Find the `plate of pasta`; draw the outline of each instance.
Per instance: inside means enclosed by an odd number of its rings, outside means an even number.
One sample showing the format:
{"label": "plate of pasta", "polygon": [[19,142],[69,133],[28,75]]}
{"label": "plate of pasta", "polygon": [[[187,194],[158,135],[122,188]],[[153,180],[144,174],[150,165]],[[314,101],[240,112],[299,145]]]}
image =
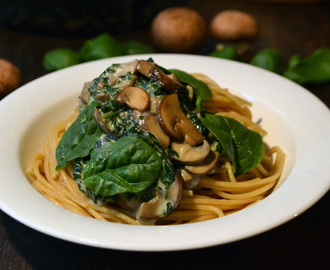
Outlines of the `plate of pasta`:
{"label": "plate of pasta", "polygon": [[163,251],[192,249],[218,245],[246,238],[267,231],[288,221],[305,211],[321,198],[330,188],[330,158],[329,154],[330,116],[328,108],[311,93],[294,83],[273,73],[242,63],[203,56],[171,54],[153,54],[118,57],[90,62],[51,73],[25,85],[2,100],[0,104],[0,127],[2,131],[0,143],[0,204],[1,210],[26,225],[48,235],[80,244],[111,249],[139,251]]}

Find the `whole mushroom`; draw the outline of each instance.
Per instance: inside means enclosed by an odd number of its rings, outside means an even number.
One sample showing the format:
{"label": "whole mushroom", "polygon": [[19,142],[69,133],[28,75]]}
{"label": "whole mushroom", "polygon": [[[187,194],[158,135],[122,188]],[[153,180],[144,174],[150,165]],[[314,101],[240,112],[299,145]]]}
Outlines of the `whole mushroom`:
{"label": "whole mushroom", "polygon": [[258,33],[258,25],[256,20],[254,17],[247,13],[236,10],[226,10],[215,15],[211,22],[210,27],[210,31],[214,38],[220,41],[226,41],[246,39],[252,39],[257,37]]}
{"label": "whole mushroom", "polygon": [[206,38],[206,24],[204,18],[194,10],[184,7],[173,7],[162,11],[153,19],[151,31],[153,39],[158,46],[165,51],[177,53],[193,53],[199,50],[202,46]]}
{"label": "whole mushroom", "polygon": [[4,98],[7,95],[19,87],[22,83],[22,76],[21,72],[18,67],[13,64],[10,62],[4,59],[0,59],[0,99]]}

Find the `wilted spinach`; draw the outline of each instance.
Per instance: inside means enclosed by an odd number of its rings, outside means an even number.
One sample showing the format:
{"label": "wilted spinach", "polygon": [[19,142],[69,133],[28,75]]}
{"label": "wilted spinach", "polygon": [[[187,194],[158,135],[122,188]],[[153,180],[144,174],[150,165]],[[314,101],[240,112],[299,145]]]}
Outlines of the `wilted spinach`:
{"label": "wilted spinach", "polygon": [[153,148],[143,140],[137,137],[125,137],[115,142],[110,142],[92,150],[91,157],[83,171],[83,184],[95,194],[106,196],[111,196],[122,193],[130,192],[134,193],[142,191],[152,184],[158,177],[162,164],[161,159]]}
{"label": "wilted spinach", "polygon": [[330,48],[323,48],[314,52],[313,54],[306,58],[302,58],[296,54],[290,59],[288,67],[283,74],[283,76],[299,84],[304,85],[321,85],[330,82]]}
{"label": "wilted spinach", "polygon": [[182,82],[190,85],[193,89],[196,96],[196,108],[200,111],[202,110],[201,106],[201,102],[209,100],[212,96],[212,95],[209,88],[207,84],[187,73],[181,70],[173,69],[169,69],[169,73],[170,72],[176,75]]}
{"label": "wilted spinach", "polygon": [[252,169],[261,162],[264,154],[264,146],[262,138],[259,134],[247,128],[237,121],[231,118],[224,117],[219,115],[206,114],[202,118],[202,122],[205,126],[217,139],[227,154],[232,163],[233,172],[238,176]]}
{"label": "wilted spinach", "polygon": [[57,169],[61,167],[65,168],[67,166],[67,162],[74,160],[74,159],[84,157],[88,155],[101,135],[102,131],[95,119],[94,114],[97,104],[98,103],[94,102],[83,109],[80,113],[77,118],[74,122],[63,135],[56,149]]}

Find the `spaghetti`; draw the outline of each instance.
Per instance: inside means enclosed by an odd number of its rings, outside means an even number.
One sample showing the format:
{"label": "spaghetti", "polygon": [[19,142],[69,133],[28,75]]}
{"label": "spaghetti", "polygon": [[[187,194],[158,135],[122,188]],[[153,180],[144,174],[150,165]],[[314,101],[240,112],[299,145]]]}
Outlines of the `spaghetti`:
{"label": "spaghetti", "polygon": [[[272,192],[280,177],[284,166],[285,156],[280,147],[276,146],[266,150],[261,163],[251,170],[237,177],[234,176],[230,160],[225,156],[220,157],[215,172],[202,176],[197,186],[192,189],[183,188],[179,206],[171,215],[157,219],[156,225],[169,224],[180,224],[204,221],[224,216],[246,208],[262,200]],[[34,188],[49,200],[62,207],[78,214],[105,221],[129,224],[140,224],[129,211],[113,203],[100,206],[96,204],[83,192],[79,189],[77,183],[72,177],[72,168],[70,164],[65,168],[56,169],[57,163],[55,151],[59,142],[64,133],[74,121],[80,112],[76,109],[73,114],[66,120],[59,123],[53,128],[44,143],[42,151],[31,158],[27,168],[29,179]],[[268,133],[253,121],[250,109],[251,103],[237,96],[231,94],[227,89],[223,89],[205,75],[199,74],[193,74],[194,77],[204,82],[208,85],[212,95],[211,99],[202,103],[203,108],[213,113],[235,119],[247,127],[263,136]]]}

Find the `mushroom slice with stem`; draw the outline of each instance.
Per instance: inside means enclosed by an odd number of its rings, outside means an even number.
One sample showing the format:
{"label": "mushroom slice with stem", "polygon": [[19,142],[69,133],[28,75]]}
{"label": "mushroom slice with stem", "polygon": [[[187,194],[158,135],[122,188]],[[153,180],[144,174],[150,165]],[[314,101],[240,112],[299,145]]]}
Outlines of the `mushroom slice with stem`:
{"label": "mushroom slice with stem", "polygon": [[170,143],[170,139],[168,135],[164,133],[163,129],[160,126],[157,120],[157,116],[155,114],[151,114],[148,112],[146,112],[141,114],[140,118],[142,117],[143,120],[138,122],[140,126],[143,131],[150,131],[156,138],[159,142],[165,149],[168,148],[168,147]]}
{"label": "mushroom slice with stem", "polygon": [[195,146],[201,144],[205,138],[197,129],[187,117],[183,112],[180,105],[179,99],[177,94],[170,94],[164,98],[160,104],[157,109],[157,118],[160,125],[166,134],[175,139],[180,140],[184,139],[186,143],[190,144],[191,146]]}
{"label": "mushroom slice with stem", "polygon": [[88,92],[90,86],[92,82],[85,82],[82,89],[81,93],[79,97],[79,100],[85,105],[87,105],[90,94],[89,91]]}
{"label": "mushroom slice with stem", "polygon": [[206,174],[212,170],[213,169],[214,169],[218,161],[219,155],[219,153],[214,151],[210,151],[210,152],[206,158],[201,163],[193,165],[187,165],[185,166],[185,170],[195,175],[202,175]]}
{"label": "mushroom slice with stem", "polygon": [[181,176],[185,184],[188,189],[192,189],[198,185],[202,176],[200,175],[194,175],[190,173],[186,170],[185,169],[181,169]]}
{"label": "mushroom slice with stem", "polygon": [[110,97],[108,93],[101,93],[95,96],[95,100],[97,100],[103,103],[104,103],[108,101],[109,101]]}
{"label": "mushroom slice with stem", "polygon": [[167,91],[171,93],[177,93],[181,96],[186,96],[187,94],[187,88],[176,79],[174,79],[167,75],[158,67],[153,63],[144,60],[140,60],[138,65],[137,66],[137,70],[142,74],[148,78],[155,81],[159,82],[164,88]]}
{"label": "mushroom slice with stem", "polygon": [[158,189],[154,198],[147,202],[143,202],[140,206],[136,213],[136,218],[139,222],[146,223],[151,220],[155,220],[159,218],[167,215],[168,205],[169,203],[172,208],[176,208],[178,205],[181,198],[182,192],[182,185],[180,180],[178,176],[176,176],[175,180],[170,186],[168,190],[168,195],[164,192],[166,187],[162,184],[160,180],[158,181],[159,191]]}
{"label": "mushroom slice with stem", "polygon": [[[115,84],[121,76],[125,75],[128,71],[129,72],[132,74],[136,74],[137,72],[137,66],[139,62],[137,59],[135,59],[127,63],[119,64],[115,73],[108,77],[108,84],[111,85]],[[116,87],[120,87],[119,86],[123,87],[126,85],[133,85],[137,77],[136,76],[132,77],[132,80],[127,80],[129,81],[124,80],[121,84]]]}
{"label": "mushroom slice with stem", "polygon": [[103,132],[106,132],[104,133],[110,134],[111,132],[110,130],[107,126],[103,118],[102,117],[100,112],[99,109],[95,108],[95,110],[94,115],[95,119],[99,125]]}
{"label": "mushroom slice with stem", "polygon": [[150,99],[149,95],[144,89],[137,87],[132,86],[128,86],[118,93],[116,97],[116,102],[120,104],[125,104],[132,109],[135,110],[142,112],[148,110],[150,106]]}
{"label": "mushroom slice with stem", "polygon": [[207,140],[205,140],[202,142],[204,143],[199,146],[190,146],[192,145],[185,143],[187,142],[179,142],[173,141],[171,142],[171,146],[176,153],[180,156],[173,156],[173,160],[174,159],[183,163],[188,164],[194,164],[202,162],[209,154],[210,150],[210,146]]}

